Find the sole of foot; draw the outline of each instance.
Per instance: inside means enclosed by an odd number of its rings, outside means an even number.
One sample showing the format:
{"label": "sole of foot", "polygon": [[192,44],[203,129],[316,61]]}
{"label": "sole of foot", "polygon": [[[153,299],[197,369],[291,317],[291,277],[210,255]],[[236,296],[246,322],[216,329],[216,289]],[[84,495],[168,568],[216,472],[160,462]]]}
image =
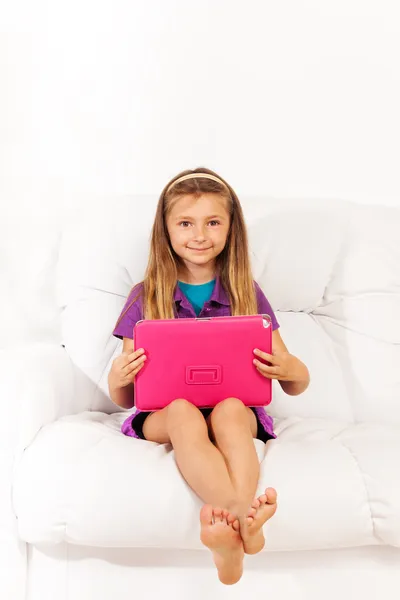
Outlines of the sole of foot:
{"label": "sole of foot", "polygon": [[243,542],[241,536],[228,521],[229,512],[219,508],[214,508],[210,505],[204,505],[200,512],[201,532],[201,542],[212,551],[215,564],[217,568],[220,581],[226,585],[233,585],[239,581],[243,572],[243,561],[244,553]]}
{"label": "sole of foot", "polygon": [[265,542],[263,531],[263,526],[275,513],[277,509],[277,494],[275,488],[267,488],[264,494],[255,499],[249,512],[246,518],[240,524],[239,520],[231,515],[228,515],[228,521],[232,526],[235,531],[240,532],[243,542],[244,550],[246,554],[256,554],[264,548]]}

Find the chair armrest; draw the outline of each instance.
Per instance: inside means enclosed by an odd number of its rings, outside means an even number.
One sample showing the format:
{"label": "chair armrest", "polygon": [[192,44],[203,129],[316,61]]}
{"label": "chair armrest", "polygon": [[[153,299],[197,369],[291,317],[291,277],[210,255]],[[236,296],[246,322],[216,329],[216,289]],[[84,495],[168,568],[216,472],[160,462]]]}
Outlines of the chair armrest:
{"label": "chair armrest", "polygon": [[74,391],[74,367],[63,347],[51,344],[32,344],[27,346],[11,346],[0,349],[0,398],[2,409],[0,424],[0,508],[0,570],[2,574],[0,578],[0,597],[21,600],[26,597],[27,563],[26,544],[18,536],[17,523],[12,502],[12,487],[15,468],[24,450],[31,442],[41,427],[65,414],[80,410]]}
{"label": "chair armrest", "polygon": [[11,499],[11,487],[13,464],[18,427],[16,420],[16,411],[14,393],[16,379],[10,355],[13,350],[0,349],[0,400],[2,408],[2,413],[0,421],[0,555],[0,598],[12,598],[16,600],[23,600],[26,596],[27,567],[26,544],[18,537],[16,520]]}
{"label": "chair armrest", "polygon": [[85,403],[82,399],[82,394],[78,394],[78,387],[79,373],[63,347],[53,344],[31,344],[26,347],[10,348],[4,363],[4,356],[2,362],[2,368],[6,373],[6,400],[2,402],[3,408],[3,421],[16,424],[15,454],[19,454],[29,445],[42,427],[64,416],[87,410]]}

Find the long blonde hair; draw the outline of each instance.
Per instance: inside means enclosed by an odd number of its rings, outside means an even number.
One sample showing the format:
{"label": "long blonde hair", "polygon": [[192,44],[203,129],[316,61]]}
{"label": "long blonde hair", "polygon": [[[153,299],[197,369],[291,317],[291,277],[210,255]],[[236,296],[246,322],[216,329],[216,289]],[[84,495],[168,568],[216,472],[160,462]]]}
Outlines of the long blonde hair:
{"label": "long blonde hair", "polygon": [[[173,202],[180,197],[188,195],[198,198],[205,193],[218,194],[227,200],[230,217],[230,227],[225,247],[216,260],[216,268],[230,301],[232,315],[246,315],[257,314],[257,302],[249,255],[247,232],[242,209],[238,197],[230,185],[216,173],[208,169],[201,167],[194,170],[187,170],[180,173],[165,186],[159,199],[151,235],[150,252],[144,280],[132,288],[131,292],[137,287],[138,293],[119,317],[117,325],[141,293],[143,296],[143,318],[148,319],[171,319],[175,317],[174,293],[178,277],[178,266],[182,265],[181,259],[172,248],[167,228],[166,218]],[[207,178],[191,178],[173,185],[174,181],[185,175],[194,173],[206,173],[219,178],[225,183],[226,187],[218,182]]]}

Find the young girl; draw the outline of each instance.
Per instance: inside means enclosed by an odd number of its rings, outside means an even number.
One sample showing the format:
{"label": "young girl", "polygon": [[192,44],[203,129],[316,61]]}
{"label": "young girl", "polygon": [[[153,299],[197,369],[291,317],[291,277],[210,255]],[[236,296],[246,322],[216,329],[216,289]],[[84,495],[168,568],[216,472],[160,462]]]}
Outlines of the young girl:
{"label": "young girl", "polygon": [[[150,254],[144,281],[132,289],[113,333],[123,340],[123,353],[113,361],[108,380],[112,402],[124,408],[132,408],[134,379],[147,360],[143,349],[134,349],[133,328],[139,319],[192,318],[206,316],[246,315],[268,313],[272,320],[272,355],[254,349],[254,368],[267,378],[278,379],[284,391],[293,396],[301,393],[308,387],[309,377],[307,367],[288,351],[278,331],[279,325],[270,304],[260,288],[253,280],[249,258],[247,234],[241,205],[233,189],[214,172],[204,168],[182,172],[164,188],[159,200],[152,232]],[[149,413],[138,410],[123,423],[122,432],[127,435],[155,442],[172,444],[178,468],[189,485],[205,503],[200,513],[201,540],[212,552],[221,582],[231,585],[241,579],[244,553],[256,554],[264,547],[263,525],[275,513],[277,494],[273,488],[267,488],[264,494],[254,500],[259,477],[259,465],[253,438],[258,438],[265,442],[275,437],[272,418],[268,416],[263,408],[248,409],[238,398],[227,398],[212,409],[199,409],[183,398],[178,398],[162,410]],[[272,366],[267,366],[256,358],[267,360]]]}

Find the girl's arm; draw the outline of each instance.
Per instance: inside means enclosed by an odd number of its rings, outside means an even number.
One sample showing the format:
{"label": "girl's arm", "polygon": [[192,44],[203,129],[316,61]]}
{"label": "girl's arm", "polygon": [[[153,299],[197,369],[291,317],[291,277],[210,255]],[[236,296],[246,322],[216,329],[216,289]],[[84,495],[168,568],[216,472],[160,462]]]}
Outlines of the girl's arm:
{"label": "girl's arm", "polygon": [[[113,403],[125,409],[131,409],[134,405],[134,383],[129,383],[128,385],[124,385],[124,387],[118,387],[112,384],[116,379],[112,377],[111,370],[108,378],[109,390],[111,399]],[[123,348],[122,352],[130,355],[134,350],[134,340],[124,337],[123,340]]]}
{"label": "girl's arm", "polygon": [[310,382],[310,378],[308,370],[304,363],[301,363],[304,375],[304,379],[296,381],[281,381],[279,382],[283,391],[287,394],[293,396],[298,395],[304,392],[307,388]]}
{"label": "girl's arm", "polygon": [[[280,380],[279,382],[283,391],[289,395],[298,395],[304,392],[308,387],[310,380],[309,372],[307,367],[301,360],[292,355],[293,371],[291,372],[296,373],[294,380]],[[273,350],[276,352],[289,353],[289,352],[278,330],[274,330],[273,333]]]}
{"label": "girl's arm", "polygon": [[289,395],[298,395],[304,392],[308,387],[310,380],[310,375],[307,367],[302,361],[290,353],[283,341],[278,330],[272,331],[272,355],[261,351],[257,349],[255,351],[255,356],[272,363],[268,366],[255,359],[255,363],[258,370],[265,378],[278,379],[283,391]]}
{"label": "girl's arm", "polygon": [[129,409],[133,408],[134,404],[134,388],[133,384],[130,384],[125,387],[114,389],[109,385],[109,390],[111,399],[114,404],[125,409]]}

